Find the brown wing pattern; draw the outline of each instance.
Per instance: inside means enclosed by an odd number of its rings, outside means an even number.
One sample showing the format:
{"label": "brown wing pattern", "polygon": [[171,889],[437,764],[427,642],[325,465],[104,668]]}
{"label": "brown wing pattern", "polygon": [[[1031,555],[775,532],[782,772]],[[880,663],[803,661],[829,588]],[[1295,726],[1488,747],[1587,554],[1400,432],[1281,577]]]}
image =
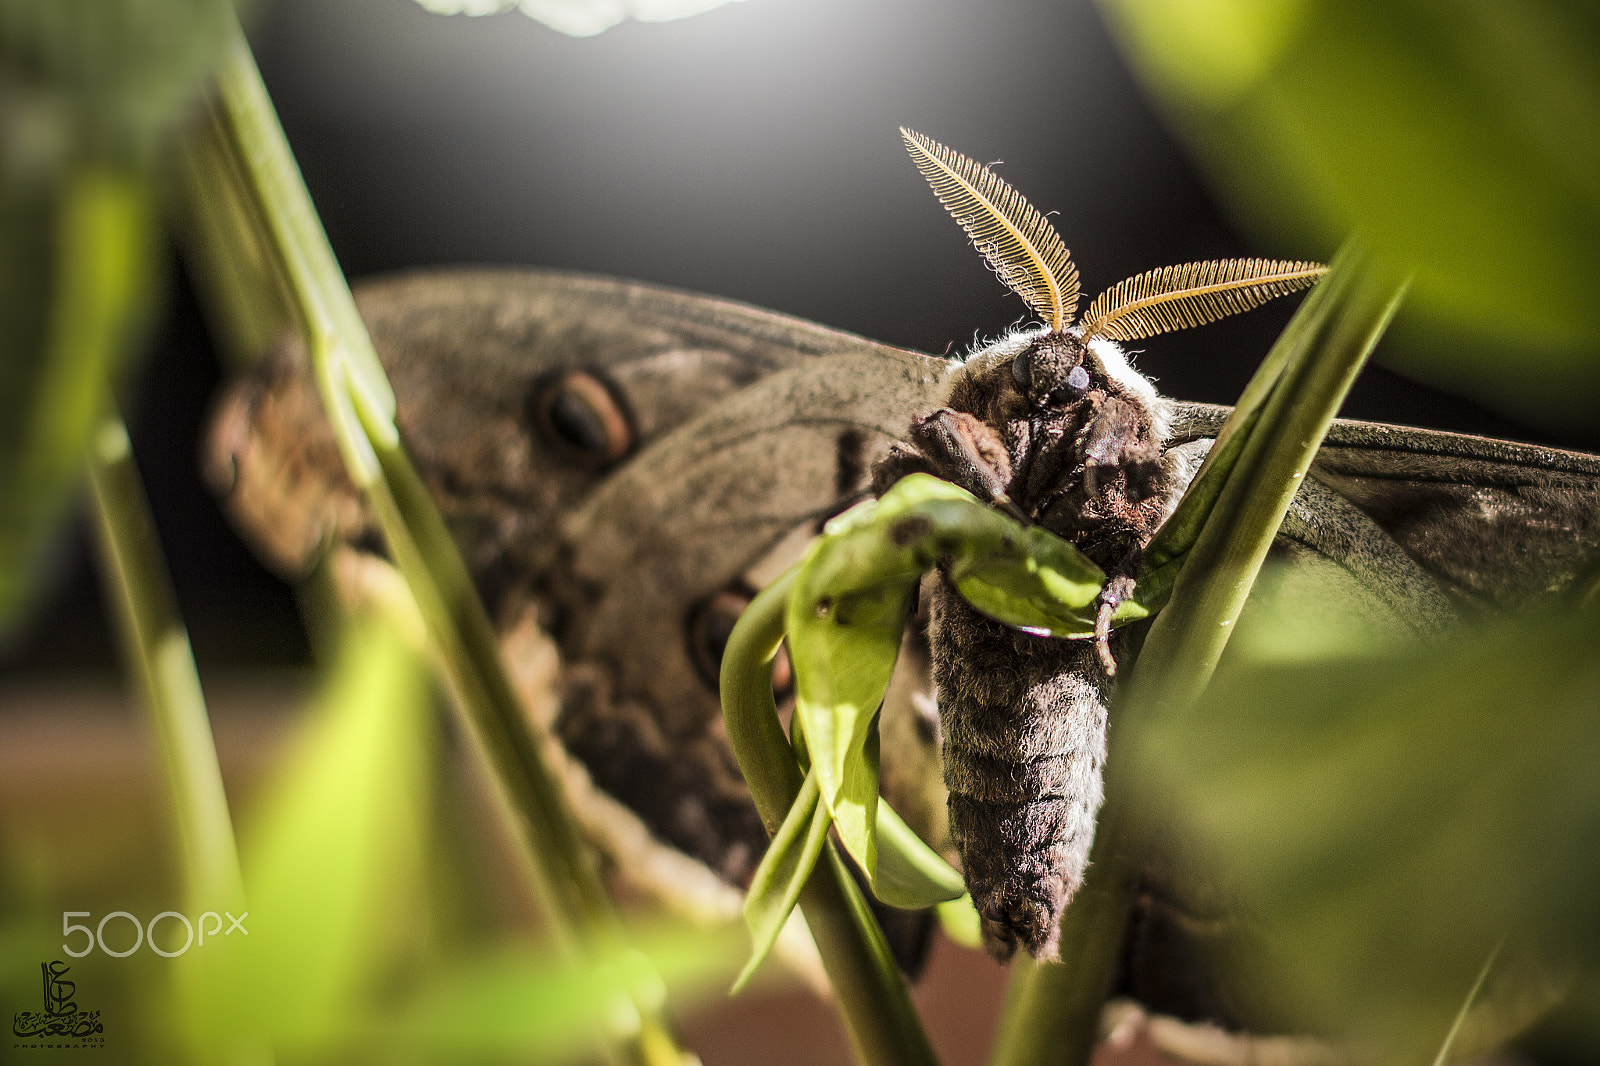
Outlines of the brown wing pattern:
{"label": "brown wing pattern", "polygon": [[[1371,520],[1391,550],[1400,552],[1448,590],[1459,604],[1511,609],[1567,587],[1600,543],[1600,456],[1454,433],[1337,419],[1312,467],[1312,478]],[[1228,408],[1179,403],[1174,443],[1214,435],[1228,414]],[[1285,537],[1338,559],[1348,559],[1356,549],[1343,550],[1329,540],[1332,519],[1307,520],[1303,513],[1286,526]],[[1378,550],[1374,541],[1364,539],[1360,550]]]}
{"label": "brown wing pattern", "polygon": [[[907,411],[932,406],[945,363],[758,308],[637,283],[537,270],[442,270],[364,283],[356,295],[399,399],[399,425],[505,635],[530,622],[557,638],[564,666],[558,734],[601,786],[635,810],[652,832],[736,884],[748,877],[767,842],[724,738],[717,698],[693,663],[685,628],[698,605],[740,581],[749,567],[796,526],[828,516],[864,490],[867,467],[904,427]],[[285,574],[300,575],[329,546],[373,547],[374,528],[340,463],[298,343],[289,343],[224,395],[206,463],[238,525]],[[585,459],[541,427],[533,409],[549,382],[585,374],[573,403],[614,404],[628,439],[610,466]]]}

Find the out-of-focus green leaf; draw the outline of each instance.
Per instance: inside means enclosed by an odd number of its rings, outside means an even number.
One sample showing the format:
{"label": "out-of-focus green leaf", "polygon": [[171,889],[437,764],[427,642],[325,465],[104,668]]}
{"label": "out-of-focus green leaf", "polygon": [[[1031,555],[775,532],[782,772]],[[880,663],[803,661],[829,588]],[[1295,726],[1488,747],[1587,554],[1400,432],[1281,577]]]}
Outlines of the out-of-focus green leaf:
{"label": "out-of-focus green leaf", "polygon": [[0,49],[8,74],[8,104],[0,129],[6,151],[0,154],[12,166],[33,174],[54,170],[66,157],[118,157],[128,161],[151,155],[155,140],[179,118],[185,105],[198,97],[202,79],[214,63],[234,15],[231,0],[0,0]]}
{"label": "out-of-focus green leaf", "polygon": [[752,941],[751,957],[733,983],[732,992],[736,993],[744,987],[771,950],[798,901],[806,880],[810,877],[825,845],[832,820],[826,807],[820,803],[820,792],[815,773],[808,773],[798,797],[771,842],[752,880],[743,910]]}
{"label": "out-of-focus green leaf", "polygon": [[[80,480],[90,430],[110,402],[110,378],[136,340],[149,310],[154,223],[146,183],[135,173],[106,167],[86,167],[75,171],[54,196],[31,201],[54,234],[41,241],[40,219],[17,218],[19,229],[0,232],[0,254],[7,260],[4,280],[18,283],[0,295],[0,326],[13,331],[0,338],[0,515],[0,628],[12,620],[25,601],[52,533]],[[23,204],[13,200],[7,214],[21,214]]]}
{"label": "out-of-focus green leaf", "polygon": [[1218,183],[1248,217],[1296,240],[1332,244],[1354,229],[1371,235],[1376,254],[1400,274],[1415,269],[1414,304],[1421,320],[1442,330],[1428,346],[1411,345],[1397,367],[1523,415],[1593,424],[1600,387],[1600,302],[1593,299],[1592,279],[1600,274],[1600,8],[1551,0],[1466,0],[1445,4],[1408,0],[1102,0],[1102,6],[1144,78],[1172,113]]}
{"label": "out-of-focus green leaf", "polygon": [[351,1015],[365,1008],[378,984],[390,981],[424,945],[427,933],[420,910],[422,837],[430,785],[426,747],[429,737],[427,670],[399,633],[384,620],[358,616],[349,621],[334,670],[307,721],[244,836],[243,855],[249,909],[248,938],[236,933],[208,942],[206,962],[215,976],[214,1002],[192,1012],[191,1024],[211,1027],[219,1038],[241,1029],[267,1033],[286,1046],[323,1048],[346,1033]]}
{"label": "out-of-focus green leaf", "polygon": [[160,137],[181,115],[183,103],[195,97],[233,16],[230,0],[0,0],[0,284],[0,630],[13,622],[38,576],[52,533],[74,496],[90,426],[109,400],[112,379],[127,355],[138,347],[153,295],[155,232],[146,173]]}
{"label": "out-of-focus green leaf", "polygon": [[1593,856],[1600,829],[1600,621],[1591,611],[1516,618],[1467,634],[1445,647],[1337,637],[1313,656],[1261,657],[1285,647],[1277,638],[1249,639],[1246,632],[1279,627],[1285,615],[1274,609],[1243,626],[1237,650],[1248,652],[1225,664],[1192,717],[1136,738],[1148,790],[1223,863],[1272,946],[1276,978],[1265,983],[1291,1014],[1312,1025],[1389,1048],[1393,1061],[1420,1061],[1442,1043],[1455,1012],[1498,943],[1507,944],[1457,1042],[1468,1051],[1507,1035],[1548,1005],[1573,966],[1592,980],[1600,965],[1593,915],[1600,911],[1600,868]]}
{"label": "out-of-focus green leaf", "polygon": [[670,992],[677,1005],[714,994],[738,961],[741,938],[733,926],[716,931],[677,929],[639,936],[639,948],[604,951],[596,958],[573,960],[549,954],[508,954],[455,966],[415,994],[368,1018],[366,1029],[352,1045],[384,1049],[383,1061],[477,1062],[488,1061],[562,1062],[580,1059],[590,1062],[607,1047],[639,1032],[639,1003],[660,1010]]}

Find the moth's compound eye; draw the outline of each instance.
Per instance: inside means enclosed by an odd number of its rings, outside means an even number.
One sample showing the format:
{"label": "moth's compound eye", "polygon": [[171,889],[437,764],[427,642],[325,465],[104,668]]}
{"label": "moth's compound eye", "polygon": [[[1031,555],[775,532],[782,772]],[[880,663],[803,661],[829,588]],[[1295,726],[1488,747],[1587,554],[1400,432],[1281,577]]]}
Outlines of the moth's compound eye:
{"label": "moth's compound eye", "polygon": [[1032,348],[1016,356],[1012,364],[1012,373],[1013,379],[1019,389],[1026,394],[1030,387],[1032,376]]}
{"label": "moth's compound eye", "polygon": [[[692,609],[687,622],[688,650],[697,674],[712,693],[719,692],[721,663],[733,627],[754,596],[751,591],[741,583],[716,593]],[[773,664],[773,687],[776,700],[781,704],[792,692],[792,672],[785,648],[780,648]]]}
{"label": "moth's compound eye", "polygon": [[630,420],[610,388],[594,374],[584,371],[568,371],[548,377],[536,386],[531,401],[533,420],[542,438],[557,450],[596,466],[610,466],[625,457],[633,446],[634,436]]}
{"label": "moth's compound eye", "polygon": [[1072,368],[1067,377],[1065,388],[1076,398],[1083,396],[1089,390],[1090,378],[1088,372],[1084,366],[1080,364]]}
{"label": "moth's compound eye", "polygon": [[1070,370],[1064,384],[1054,389],[1046,396],[1045,401],[1050,406],[1060,407],[1082,398],[1088,390],[1090,383],[1090,378],[1086,369],[1080,364]]}

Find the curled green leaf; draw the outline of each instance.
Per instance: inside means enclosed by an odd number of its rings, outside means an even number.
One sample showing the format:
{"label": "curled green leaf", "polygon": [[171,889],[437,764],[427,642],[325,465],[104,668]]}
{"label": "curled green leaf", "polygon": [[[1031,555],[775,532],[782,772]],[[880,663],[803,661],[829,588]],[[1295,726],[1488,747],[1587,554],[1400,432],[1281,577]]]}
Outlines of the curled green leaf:
{"label": "curled green leaf", "polygon": [[822,852],[832,820],[826,807],[822,805],[816,774],[806,776],[800,792],[758,867],[747,895],[743,911],[753,941],[751,956],[733,984],[731,993],[737,993],[746,985],[775,944]]}
{"label": "curled green leaf", "polygon": [[878,865],[870,880],[873,893],[883,904],[904,909],[918,909],[959,899],[965,894],[965,885],[961,875],[919,837],[886,802],[877,806]]}
{"label": "curled green leaf", "polygon": [[846,848],[870,877],[876,877],[877,769],[876,718],[922,572],[940,563],[956,586],[977,608],[1008,624],[1056,636],[1088,636],[1092,631],[1094,605],[1105,575],[1071,545],[1038,527],[1026,527],[976,500],[970,493],[927,474],[906,476],[879,500],[865,502],[833,520],[802,562],[784,620],[796,676],[797,710],[818,775],[822,800],[832,814]]}

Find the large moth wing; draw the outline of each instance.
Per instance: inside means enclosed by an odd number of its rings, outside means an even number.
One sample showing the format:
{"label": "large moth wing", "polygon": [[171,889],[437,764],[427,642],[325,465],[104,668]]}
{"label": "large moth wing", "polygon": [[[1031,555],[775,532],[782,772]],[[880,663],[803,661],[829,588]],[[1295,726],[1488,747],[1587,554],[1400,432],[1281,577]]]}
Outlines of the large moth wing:
{"label": "large moth wing", "polygon": [[[1600,456],[1449,432],[1340,419],[1333,423],[1278,539],[1285,550],[1314,553],[1349,570],[1394,611],[1411,613],[1413,627],[1426,631],[1443,621],[1480,609],[1514,610],[1567,588],[1600,546]],[[1173,448],[1214,436],[1228,416],[1229,408],[1178,402],[1174,415]]]}
{"label": "large moth wing", "polygon": [[[619,852],[622,841],[666,842],[735,885],[747,879],[767,842],[722,732],[712,655],[726,591],[748,583],[747,571],[794,529],[808,530],[863,492],[868,466],[903,426],[906,411],[933,406],[946,362],[734,302],[636,283],[549,271],[459,269],[420,272],[358,285],[357,300],[398,397],[398,423],[483,592],[517,673],[543,633],[555,637],[562,663],[559,712],[550,724],[603,788],[641,819],[647,834],[615,824],[629,812],[590,793],[606,809],[579,811],[590,830]],[[347,555],[379,547],[366,506],[345,476],[298,341],[290,340],[229,390],[218,405],[205,464],[237,525],[277,569],[297,577],[329,548]],[[628,869],[666,870],[648,888],[683,895],[712,881],[662,857],[625,856]],[[571,409],[551,433],[548,396],[575,378]]]}
{"label": "large moth wing", "polygon": [[[419,466],[458,534],[475,572],[486,573],[492,562],[523,563],[546,542],[553,515],[577,502],[622,457],[640,450],[726,396],[776,370],[827,352],[881,347],[847,334],[730,301],[604,278],[540,270],[439,269],[400,275],[359,284],[356,299],[398,396],[398,419]],[[356,497],[343,475],[307,369],[304,347],[290,339],[232,389],[216,420],[205,464],[246,534],[280,570],[301,572],[325,538],[353,540],[369,532],[361,514],[342,506]],[[620,409],[625,439],[601,442],[618,454],[588,456],[537,431],[540,388],[565,370],[593,373]]]}
{"label": "large moth wing", "polygon": [[[603,787],[635,806],[661,808],[667,819],[667,838],[679,842],[696,836],[708,815],[747,826],[744,854],[724,865],[725,876],[740,877],[766,846],[743,783],[728,754],[720,711],[706,684],[707,677],[686,659],[653,651],[683,643],[687,612],[739,578],[746,566],[797,527],[807,533],[863,488],[870,463],[885,452],[902,427],[905,402],[929,402],[947,363],[895,349],[853,349],[823,356],[774,374],[728,399],[621,468],[563,523],[562,543],[571,546],[563,571],[578,585],[562,598],[568,621],[561,636],[564,650],[585,662],[608,661],[606,677],[568,684],[561,736],[589,765]],[[710,808],[695,798],[695,777],[715,782],[717,803]],[[618,736],[639,744],[634,752],[618,752]],[[697,751],[706,757],[687,760],[684,753]]]}

